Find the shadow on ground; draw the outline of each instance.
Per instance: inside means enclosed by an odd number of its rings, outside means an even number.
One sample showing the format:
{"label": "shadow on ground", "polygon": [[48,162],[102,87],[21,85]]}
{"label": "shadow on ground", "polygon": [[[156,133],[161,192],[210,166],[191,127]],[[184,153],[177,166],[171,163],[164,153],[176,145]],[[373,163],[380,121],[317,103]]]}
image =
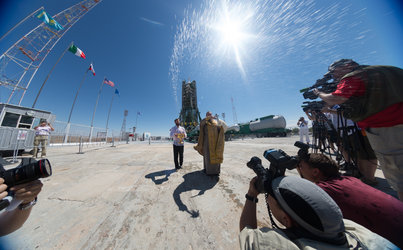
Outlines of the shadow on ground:
{"label": "shadow on ground", "polygon": [[[150,179],[157,185],[159,185],[166,181],[168,181],[169,176],[173,173],[176,172],[176,169],[171,169],[169,170],[164,170],[152,173],[146,175],[145,178],[149,178]],[[158,178],[161,177],[163,178]]]}
{"label": "shadow on ground", "polygon": [[173,197],[180,211],[184,211],[190,214],[194,218],[199,216],[199,210],[189,210],[187,206],[183,203],[180,197],[180,194],[186,192],[193,190],[199,190],[199,193],[191,198],[202,195],[208,190],[214,187],[217,183],[219,179],[218,176],[208,176],[201,171],[197,171],[185,174],[183,177],[185,181],[179,185],[173,192]]}

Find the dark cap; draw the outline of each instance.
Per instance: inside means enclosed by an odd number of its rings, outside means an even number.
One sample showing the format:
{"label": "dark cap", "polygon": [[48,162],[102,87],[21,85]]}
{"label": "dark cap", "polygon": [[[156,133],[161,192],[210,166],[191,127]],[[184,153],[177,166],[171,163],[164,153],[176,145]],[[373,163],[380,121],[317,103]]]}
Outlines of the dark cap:
{"label": "dark cap", "polygon": [[335,69],[341,66],[349,65],[350,66],[358,66],[360,65],[351,59],[341,59],[339,60],[334,62],[328,67],[328,71],[325,75],[331,74]]}
{"label": "dark cap", "polygon": [[323,239],[336,242],[344,239],[344,235],[343,233],[345,229],[341,210],[332,198],[318,186],[311,182],[302,178],[294,176],[284,176],[276,178],[272,182],[272,188],[275,198],[283,210],[301,227],[312,234]]}

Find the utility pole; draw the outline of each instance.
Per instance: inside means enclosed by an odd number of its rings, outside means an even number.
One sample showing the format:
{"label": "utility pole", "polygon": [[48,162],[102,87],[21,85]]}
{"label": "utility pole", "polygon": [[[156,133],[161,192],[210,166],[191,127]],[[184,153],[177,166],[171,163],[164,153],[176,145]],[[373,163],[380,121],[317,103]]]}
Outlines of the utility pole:
{"label": "utility pole", "polygon": [[232,110],[233,114],[233,120],[234,124],[238,124],[238,122],[235,108],[233,98],[231,97]]}

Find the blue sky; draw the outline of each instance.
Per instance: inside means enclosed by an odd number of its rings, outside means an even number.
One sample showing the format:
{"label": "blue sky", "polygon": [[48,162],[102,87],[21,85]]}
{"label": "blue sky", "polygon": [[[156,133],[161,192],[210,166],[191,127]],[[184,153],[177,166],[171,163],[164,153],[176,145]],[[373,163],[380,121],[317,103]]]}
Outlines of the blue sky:
{"label": "blue sky", "polygon": [[[287,1],[281,0],[255,1],[168,1],[158,0],[120,1],[104,0],[68,31],[49,54],[33,80],[21,105],[31,106],[44,79],[64,49],[73,41],[88,57],[84,60],[67,53],[54,70],[35,107],[52,111],[59,121],[67,121],[73,99],[85,71],[92,60],[97,76],[88,75],[79,96],[71,119],[72,123],[89,125],[100,85],[104,77],[116,83],[120,93],[114,100],[109,127],[117,130],[121,129],[124,109],[128,110],[127,129],[135,125],[137,111],[143,113],[138,119],[138,132],[150,132],[154,135],[167,135],[181,109],[181,80],[196,80],[198,89],[198,107],[203,116],[207,110],[220,114],[225,113],[225,121],[231,126],[234,122],[231,101],[233,97],[238,122],[246,122],[255,118],[273,114],[284,115],[288,127],[294,126],[300,116],[304,115],[300,107],[304,99],[298,90],[311,85],[325,73],[329,64],[341,58],[351,58],[361,64],[379,64],[403,67],[403,7],[399,1],[357,0],[353,1],[327,1],[323,0]],[[18,0],[2,0],[0,4],[0,36],[33,11],[43,6],[48,13],[54,15],[79,2],[75,0]],[[94,122],[95,127],[105,127],[113,89],[105,85],[102,92]],[[28,31],[41,23],[35,18],[31,18],[0,42],[1,54]]]}

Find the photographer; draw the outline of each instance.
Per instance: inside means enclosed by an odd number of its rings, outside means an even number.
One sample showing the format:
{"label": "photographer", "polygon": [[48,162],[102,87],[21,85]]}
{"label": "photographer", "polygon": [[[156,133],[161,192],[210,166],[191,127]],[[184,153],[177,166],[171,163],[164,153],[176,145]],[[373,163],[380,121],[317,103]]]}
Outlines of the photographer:
{"label": "photographer", "polygon": [[332,75],[334,81],[339,82],[336,91],[328,94],[322,92],[316,89],[312,92],[329,104],[343,104],[344,111],[343,116],[357,122],[359,127],[365,130],[369,141],[376,155],[385,176],[389,183],[398,193],[400,200],[403,200],[403,90],[402,84],[403,80],[403,70],[399,68],[391,66],[370,66],[360,65],[350,59],[342,59],[330,65],[328,74]]}
{"label": "photographer", "polygon": [[11,233],[22,227],[22,226],[28,218],[30,214],[33,205],[35,205],[37,197],[41,190],[43,185],[40,180],[36,180],[26,183],[14,186],[9,189],[10,193],[6,191],[8,186],[4,182],[4,178],[0,178],[0,199],[3,199],[12,192],[14,194],[10,204],[5,208],[0,211],[0,237]]}
{"label": "photographer", "polygon": [[273,226],[276,226],[271,216],[270,211],[274,216],[286,229],[274,228],[271,229],[267,228],[257,229],[256,207],[258,192],[254,184],[259,180],[256,177],[251,180],[248,192],[246,196],[247,200],[243,209],[240,221],[240,234],[239,236],[241,249],[297,249],[312,248],[317,249],[334,248],[347,249],[356,247],[357,248],[377,249],[396,248],[393,244],[380,236],[353,222],[348,220],[343,220],[341,211],[334,201],[320,188],[307,180],[293,176],[282,176],[276,178],[270,182],[266,201]]}
{"label": "photographer", "polygon": [[300,141],[303,142],[303,138],[305,135],[306,141],[307,145],[308,144],[310,143],[309,134],[308,123],[309,122],[305,121],[304,117],[300,117],[300,118],[297,123],[297,125],[299,128]]}
{"label": "photographer", "polygon": [[340,176],[338,167],[335,161],[322,154],[311,153],[301,157],[301,161],[297,165],[297,170],[303,178],[315,183],[333,198],[340,208],[344,218],[351,220],[363,226],[389,240],[401,248],[403,247],[403,238],[400,236],[403,231],[403,202],[387,194],[369,186],[354,177]]}
{"label": "photographer", "polygon": [[48,140],[48,137],[51,131],[54,131],[54,129],[50,123],[48,123],[45,119],[41,119],[39,125],[35,127],[34,126],[35,132],[34,144],[33,155],[36,159],[39,145],[40,143],[42,148],[41,153],[41,157],[45,157],[46,155],[46,148]]}

